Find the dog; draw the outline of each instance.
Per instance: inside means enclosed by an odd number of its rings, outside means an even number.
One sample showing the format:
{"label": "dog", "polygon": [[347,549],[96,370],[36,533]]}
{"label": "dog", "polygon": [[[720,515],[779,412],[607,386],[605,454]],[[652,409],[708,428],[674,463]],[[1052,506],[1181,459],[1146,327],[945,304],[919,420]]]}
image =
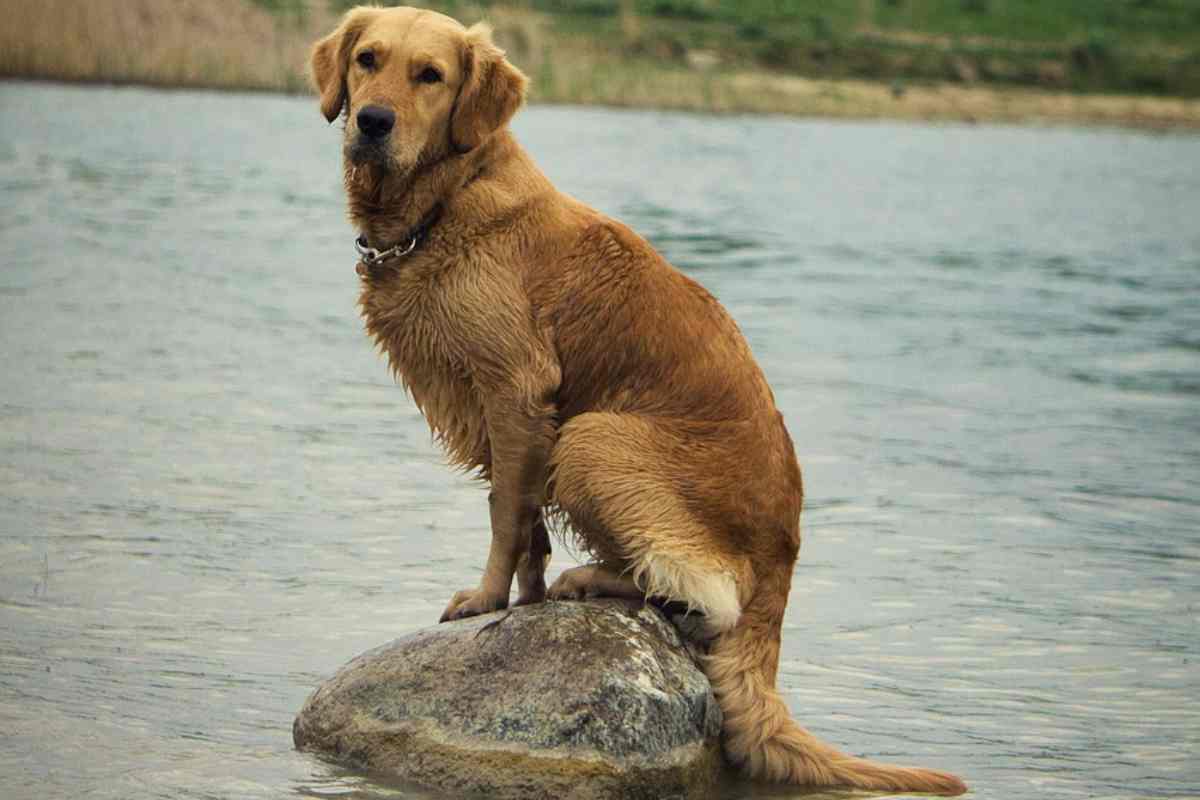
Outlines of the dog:
{"label": "dog", "polygon": [[[840,753],[795,723],[775,687],[783,617],[801,541],[802,479],[794,447],[764,376],[734,321],[709,292],[674,268],[632,230],[557,190],[518,144],[507,125],[524,101],[527,79],[493,42],[486,25],[468,27],[427,9],[358,7],[311,50],[311,71],[323,115],[331,123],[344,115],[344,179],[351,221],[359,231],[360,307],[368,330],[452,461],[490,483],[491,545],[480,584],[454,594],[440,620],[459,619],[507,607],[515,574],[518,605],[599,596],[662,598],[701,612],[711,640],[703,665],[724,715],[722,742],[727,758],[754,778],[804,785],[960,795],[966,785],[950,773],[882,764]],[[543,575],[551,551],[546,517],[561,519],[595,562],[565,571],[547,591]]]}

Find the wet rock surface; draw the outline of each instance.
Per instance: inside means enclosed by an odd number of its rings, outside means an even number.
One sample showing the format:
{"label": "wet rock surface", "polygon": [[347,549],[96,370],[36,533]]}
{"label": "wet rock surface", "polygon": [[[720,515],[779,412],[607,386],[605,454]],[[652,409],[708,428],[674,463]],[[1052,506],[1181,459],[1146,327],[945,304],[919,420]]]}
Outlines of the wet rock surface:
{"label": "wet rock surface", "polygon": [[455,795],[525,798],[703,798],[715,784],[721,765],[719,743],[720,713],[708,683],[676,629],[656,608],[611,599],[578,603],[548,602],[425,629],[358,656],[316,689],[294,721],[294,740],[297,748],[318,752],[335,760]]}

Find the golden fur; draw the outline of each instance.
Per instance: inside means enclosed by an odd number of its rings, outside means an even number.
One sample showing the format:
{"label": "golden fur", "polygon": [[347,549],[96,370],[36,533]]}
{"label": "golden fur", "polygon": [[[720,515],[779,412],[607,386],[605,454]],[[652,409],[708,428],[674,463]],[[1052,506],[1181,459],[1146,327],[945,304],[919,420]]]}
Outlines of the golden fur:
{"label": "golden fur", "polygon": [[[549,592],[553,598],[608,594],[666,597],[702,610],[714,639],[704,665],[725,714],[724,745],[729,758],[755,776],[791,783],[956,794],[966,790],[960,779],[944,773],[878,764],[838,753],[795,724],[774,688],[783,616],[800,543],[801,474],[772,393],[735,323],[709,292],[673,268],[633,231],[556,190],[512,137],[506,125],[523,100],[526,79],[492,43],[486,27],[464,28],[449,17],[413,9],[358,8],[312,50],[312,71],[327,120],[345,113],[345,180],[352,221],[374,247],[383,249],[424,231],[413,254],[360,269],[365,324],[454,462],[489,481],[492,543],[481,585],[455,594],[442,619],[485,613],[507,605],[514,573],[520,590],[516,603],[540,602],[547,595],[542,574],[550,550],[542,511],[561,517],[599,564],[566,572]],[[359,116],[367,106],[395,111],[395,127],[380,140],[360,129]]]}

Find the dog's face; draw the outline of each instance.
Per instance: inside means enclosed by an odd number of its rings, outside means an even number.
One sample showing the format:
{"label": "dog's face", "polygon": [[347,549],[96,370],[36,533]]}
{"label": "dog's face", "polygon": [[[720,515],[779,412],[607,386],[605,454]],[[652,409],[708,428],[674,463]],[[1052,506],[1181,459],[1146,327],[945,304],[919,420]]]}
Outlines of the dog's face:
{"label": "dog's face", "polygon": [[321,111],[331,123],[345,110],[344,156],[352,165],[371,164],[390,173],[405,173],[420,165],[473,149],[509,120],[523,101],[526,79],[491,41],[489,28],[480,24],[467,29],[453,19],[434,12],[409,8],[364,8],[350,10],[337,29],[314,46],[311,58],[312,77],[320,95]]}

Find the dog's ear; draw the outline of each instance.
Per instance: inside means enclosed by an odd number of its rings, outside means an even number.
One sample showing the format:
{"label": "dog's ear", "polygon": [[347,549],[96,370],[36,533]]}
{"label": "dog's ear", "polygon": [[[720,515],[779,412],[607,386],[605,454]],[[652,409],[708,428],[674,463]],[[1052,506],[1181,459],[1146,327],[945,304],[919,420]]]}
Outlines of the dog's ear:
{"label": "dog's ear", "polygon": [[346,74],[349,67],[350,54],[358,38],[378,10],[370,7],[358,7],[347,12],[338,28],[313,46],[310,59],[312,81],[320,96],[320,105],[322,113],[329,122],[333,122],[340,114],[347,100]]}
{"label": "dog's ear", "polygon": [[451,115],[450,134],[452,145],[460,152],[467,152],[478,146],[492,133],[507,123],[523,102],[528,81],[523,73],[506,60],[504,52],[492,42],[490,27],[480,22],[466,31],[462,57],[464,78]]}

